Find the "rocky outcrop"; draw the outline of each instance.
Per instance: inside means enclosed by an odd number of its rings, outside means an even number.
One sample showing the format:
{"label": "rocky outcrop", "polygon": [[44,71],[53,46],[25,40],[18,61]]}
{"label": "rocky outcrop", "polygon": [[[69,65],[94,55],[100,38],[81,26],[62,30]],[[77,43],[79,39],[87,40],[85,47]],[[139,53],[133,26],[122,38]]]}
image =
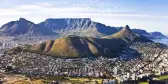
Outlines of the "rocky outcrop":
{"label": "rocky outcrop", "polygon": [[[110,36],[102,38],[84,37],[74,36],[70,36],[62,38],[61,38],[54,40],[50,40],[39,44],[33,45],[30,46],[25,49],[23,49],[23,51],[28,52],[40,54],[46,55],[53,56],[61,58],[73,58],[90,57],[97,57],[101,56],[110,57],[117,57],[119,52],[120,52],[128,45],[134,42],[152,42],[152,41],[144,37],[143,39],[140,35],[138,35],[132,32],[128,25],[123,28],[123,29],[116,33]],[[11,51],[11,52],[15,51],[15,49]]]}
{"label": "rocky outcrop", "polygon": [[[56,35],[62,37],[70,35],[82,36],[95,37],[100,37],[104,36],[111,35],[121,30],[123,28],[121,27],[115,27],[107,26],[101,23],[92,21],[90,18],[65,18],[55,19],[49,18],[51,19],[46,19],[46,20],[38,24],[36,24],[23,18],[21,18],[17,21],[12,21],[3,25],[4,26],[0,27],[0,35],[11,35],[9,36],[18,35],[25,35],[23,34],[32,35],[43,35],[41,36],[50,35]],[[156,38],[154,37],[160,38],[164,37],[164,35],[160,33],[156,32],[151,33],[151,34],[145,31],[146,30],[136,29],[132,29],[134,33],[136,33],[140,35],[145,36],[149,38]]]}
{"label": "rocky outcrop", "polygon": [[28,34],[37,34],[38,32],[36,24],[35,24],[32,22],[25,20],[27,19],[21,18],[17,21],[13,21],[6,24],[1,27],[0,30],[3,34],[8,35],[13,35]]}
{"label": "rocky outcrop", "polygon": [[121,29],[117,27],[113,27],[107,26],[103,24],[96,22],[91,21],[91,19],[89,18],[72,18],[54,19],[46,19],[45,21],[38,24],[34,24],[34,23],[27,20],[23,18],[21,18],[17,21],[13,21],[8,23],[4,25],[0,28],[1,33],[8,35],[15,35],[28,34],[32,34],[49,35],[54,35],[59,34],[64,36],[69,35],[87,36],[91,36],[94,37],[98,36],[109,35],[117,32]]}

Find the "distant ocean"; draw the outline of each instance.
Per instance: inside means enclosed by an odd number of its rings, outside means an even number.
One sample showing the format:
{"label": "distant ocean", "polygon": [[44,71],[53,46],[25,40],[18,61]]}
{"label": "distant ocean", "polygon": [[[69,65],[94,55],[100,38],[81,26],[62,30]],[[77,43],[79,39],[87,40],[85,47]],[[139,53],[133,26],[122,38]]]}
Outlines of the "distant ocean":
{"label": "distant ocean", "polygon": [[161,43],[168,45],[168,39],[155,39],[157,40],[153,40],[153,41]]}

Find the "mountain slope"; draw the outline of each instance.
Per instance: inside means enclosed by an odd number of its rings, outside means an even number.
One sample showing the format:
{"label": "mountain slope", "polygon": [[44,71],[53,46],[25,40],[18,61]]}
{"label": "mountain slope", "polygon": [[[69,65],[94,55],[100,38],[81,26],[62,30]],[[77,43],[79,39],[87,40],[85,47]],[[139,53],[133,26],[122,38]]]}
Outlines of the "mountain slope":
{"label": "mountain slope", "polygon": [[45,29],[51,30],[64,35],[64,34],[67,35],[71,35],[86,36],[86,35],[89,36],[95,37],[104,35],[108,35],[113,34],[119,31],[120,29],[116,27],[113,27],[107,26],[103,24],[97,22],[93,22],[90,18],[64,18],[60,19],[48,19],[43,22],[42,22],[38,24],[40,28]]}
{"label": "mountain slope", "polygon": [[[60,37],[68,36],[69,35],[84,36],[93,37],[97,37],[101,38],[103,36],[111,35],[121,30],[123,28],[121,27],[115,27],[107,26],[101,23],[92,21],[90,18],[65,18],[55,19],[49,18],[51,19],[46,19],[46,20],[38,24],[34,24],[34,23],[23,18],[21,18],[17,21],[12,21],[3,25],[0,29],[0,35],[7,35],[11,36],[16,35],[25,35],[23,34],[30,35],[38,35],[36,36],[43,35],[41,36],[50,35],[56,35]],[[140,35],[146,36],[147,37],[151,39],[152,38],[158,37],[160,38],[165,37],[161,34],[156,33],[158,32],[153,33],[149,33],[144,30],[138,29],[132,29],[133,31],[134,32]]]}
{"label": "mountain slope", "polygon": [[28,34],[34,34],[38,33],[37,26],[32,22],[25,20],[27,19],[21,18],[17,21],[13,21],[8,23],[4,25],[0,28],[0,31],[7,35],[13,35]]}
{"label": "mountain slope", "polygon": [[149,35],[151,34],[146,31],[147,30],[140,29],[132,29],[132,31],[140,35],[141,35],[148,37],[152,37]]}
{"label": "mountain slope", "polygon": [[146,37],[150,39],[158,39],[165,38],[167,37],[160,32],[147,32],[146,30],[138,29],[132,29],[132,31],[138,34]]}
{"label": "mountain slope", "polygon": [[[67,58],[85,57],[90,56],[101,56],[101,55],[109,57],[114,57],[114,55],[122,49],[122,47],[126,45],[124,41],[115,39],[100,39],[88,37],[81,37],[71,36],[73,37],[68,37],[62,38],[55,40],[50,40],[46,42],[37,45],[31,46],[28,50],[28,52],[32,52],[36,53],[49,55],[52,56]],[[118,43],[117,45],[115,44]]]}
{"label": "mountain slope", "polygon": [[150,41],[152,40],[150,40],[144,36],[134,33],[129,27],[127,24],[124,28],[123,26],[123,29],[120,31],[112,35],[102,37],[105,38],[112,39],[113,38],[120,39],[126,42],[126,43],[130,43],[134,41],[148,41],[146,42]]}
{"label": "mountain slope", "polygon": [[167,37],[160,32],[150,32],[151,36],[159,39],[161,38],[165,38]]}
{"label": "mountain slope", "polygon": [[[131,43],[136,42],[150,42],[152,41],[146,38],[145,39],[138,35],[132,32],[128,25],[125,27],[120,31],[115,34],[108,37],[102,38],[84,37],[74,36],[70,36],[53,40],[46,41],[46,42],[35,45],[29,46],[28,48],[24,49],[23,50],[23,51],[28,52],[36,53],[41,54],[58,57],[65,58],[70,58],[87,57],[96,57],[101,56],[110,57],[114,57],[118,56],[118,53],[122,51],[125,47]],[[15,52],[15,49],[14,50]]]}
{"label": "mountain slope", "polygon": [[31,34],[52,35],[59,34],[63,36],[70,35],[87,36],[95,37],[99,37],[105,35],[110,35],[119,31],[120,29],[120,27],[113,27],[107,26],[103,24],[96,22],[91,21],[91,19],[89,18],[71,18],[53,19],[46,19],[45,21],[38,24],[34,24],[34,23],[27,20],[23,18],[21,18],[17,21],[12,21],[4,25],[0,28],[1,33],[8,35],[16,35],[27,34]]}
{"label": "mountain slope", "polygon": [[0,30],[3,36],[4,35],[11,35],[9,36],[18,35],[26,34],[31,35],[48,35],[55,34],[55,35],[57,34],[52,31],[47,29],[43,29],[38,26],[38,25],[23,18],[21,18],[17,21],[12,21],[8,23],[3,25],[0,29]]}
{"label": "mountain slope", "polygon": [[131,31],[131,30],[127,24],[124,28],[123,26],[123,29],[120,31],[110,36],[107,36],[107,38],[114,38],[121,39],[127,42],[127,43],[131,42],[137,38],[137,35]]}

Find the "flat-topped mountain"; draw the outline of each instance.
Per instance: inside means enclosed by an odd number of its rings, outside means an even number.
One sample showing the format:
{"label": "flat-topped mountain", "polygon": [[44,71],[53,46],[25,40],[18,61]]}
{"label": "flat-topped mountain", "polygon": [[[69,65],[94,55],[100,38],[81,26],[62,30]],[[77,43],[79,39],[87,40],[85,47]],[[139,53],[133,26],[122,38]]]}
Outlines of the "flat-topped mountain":
{"label": "flat-topped mountain", "polygon": [[74,19],[68,18],[64,18],[66,19],[47,19],[43,22],[42,22],[38,24],[41,28],[45,27],[43,28],[51,29],[55,31],[63,31],[64,29],[69,30],[69,29],[73,30],[74,29],[79,29],[77,28],[82,29],[84,29],[93,27],[95,25],[94,22],[90,21],[92,20],[88,18],[72,18]]}
{"label": "flat-topped mountain", "polygon": [[113,27],[107,26],[103,24],[96,22],[91,21],[91,19],[89,18],[71,18],[53,19],[46,19],[45,21],[38,24],[36,24],[27,20],[23,18],[21,18],[17,21],[12,21],[8,23],[7,23],[0,28],[1,33],[5,34],[6,35],[15,35],[28,34],[32,34],[37,35],[35,34],[46,35],[54,35],[58,34],[63,35],[72,35],[87,36],[91,36],[93,37],[105,35],[110,35],[115,33],[119,31],[120,29],[120,27]]}
{"label": "flat-topped mountain", "polygon": [[88,37],[70,36],[66,37],[57,39],[55,40],[50,40],[43,43],[38,44],[29,46],[27,48],[23,49],[23,48],[18,50],[17,49],[13,49],[10,51],[15,52],[16,50],[16,52],[21,50],[22,51],[34,53],[41,54],[58,57],[65,58],[70,58],[87,57],[91,57],[89,56],[97,57],[101,56],[110,57],[116,57],[118,53],[122,51],[123,47],[124,48],[131,43],[137,41],[142,42],[152,42],[152,41],[146,38],[145,39],[140,37],[140,36],[132,32],[128,25],[127,26],[123,28],[123,29],[116,33],[106,38],[98,38]]}
{"label": "flat-topped mountain", "polygon": [[[22,35],[26,34],[27,35],[38,35],[46,36],[50,35],[65,36],[72,35],[81,36],[96,37],[100,37],[104,36],[111,35],[121,30],[123,28],[121,27],[115,27],[107,26],[101,23],[92,21],[90,18],[65,18],[53,19],[51,18],[39,23],[40,24],[36,24],[23,18],[20,18],[20,19],[16,21],[12,21],[3,25],[4,26],[0,27],[0,35],[10,35],[8,36]],[[163,37],[163,34],[158,34],[154,33],[154,34],[146,32],[145,30],[137,29],[133,29],[134,32],[140,35],[147,36],[145,37],[152,38],[159,37]]]}

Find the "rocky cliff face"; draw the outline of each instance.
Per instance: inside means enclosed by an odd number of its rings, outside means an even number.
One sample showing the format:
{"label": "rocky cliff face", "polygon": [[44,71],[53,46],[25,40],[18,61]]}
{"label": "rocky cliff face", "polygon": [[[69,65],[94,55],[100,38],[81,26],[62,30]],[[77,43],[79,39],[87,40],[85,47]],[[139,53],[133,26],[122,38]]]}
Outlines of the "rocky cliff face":
{"label": "rocky cliff face", "polygon": [[94,23],[90,20],[92,19],[86,18],[78,18],[72,19],[68,18],[70,19],[48,19],[43,22],[42,21],[39,25],[38,23],[39,27],[43,28],[43,27],[48,29],[52,29],[54,31],[64,31],[69,30],[80,29],[78,30],[83,29],[90,28],[94,26]]}
{"label": "rocky cliff face", "polygon": [[[3,25],[0,29],[0,34],[5,35],[21,35],[25,34],[32,35],[58,35],[63,36],[72,35],[83,36],[96,37],[100,37],[104,36],[111,35],[121,30],[123,28],[121,27],[115,27],[107,26],[101,23],[92,21],[90,18],[68,18],[52,19],[47,19],[44,21],[38,24],[36,24],[23,18],[21,18],[17,21],[12,21]],[[149,38],[159,37],[163,37],[163,34],[158,34],[157,32],[153,33],[149,33],[144,30],[138,29],[133,29],[133,32],[137,33],[137,34],[145,36]]]}
{"label": "rocky cliff face", "polygon": [[104,35],[109,35],[117,32],[121,29],[120,28],[107,26],[103,24],[96,22],[91,21],[91,19],[89,18],[72,18],[54,19],[46,19],[45,21],[38,24],[34,24],[34,23],[27,20],[23,18],[21,18],[17,21],[13,21],[6,24],[1,27],[0,30],[3,33],[7,35],[12,35],[29,34],[38,34],[45,35],[58,34],[56,33],[63,35],[71,35],[88,36],[92,36],[94,37]]}
{"label": "rocky cliff face", "polygon": [[91,21],[91,19],[89,18],[69,18],[65,19],[48,19],[43,22],[42,22],[39,24],[38,24],[40,28],[45,29],[51,30],[58,33],[70,35],[88,36],[92,36],[95,37],[101,35],[110,35],[115,33],[119,31],[120,29],[121,28],[107,26],[103,24],[96,22]]}
{"label": "rocky cliff face", "polygon": [[5,34],[8,35],[13,35],[28,34],[37,34],[38,33],[37,28],[37,26],[32,22],[25,20],[27,19],[21,18],[17,21],[13,21],[6,24],[1,27],[0,30],[1,31]]}
{"label": "rocky cliff face", "polygon": [[128,25],[126,25],[126,26],[122,28],[123,29],[118,32],[114,34],[107,36],[102,37],[105,38],[110,39],[115,38],[120,39],[126,42],[127,43],[131,43],[135,41],[143,41],[147,42],[145,41],[150,42],[150,40],[146,37],[136,33],[132,31]]}
{"label": "rocky cliff face", "polygon": [[[45,55],[53,56],[61,58],[72,58],[89,57],[97,57],[101,56],[108,57],[117,57],[119,52],[123,50],[125,47],[134,42],[152,42],[151,40],[147,39],[145,39],[139,36],[132,32],[128,25],[127,26],[123,28],[123,29],[116,33],[106,38],[100,38],[86,37],[70,36],[62,38],[60,38],[55,40],[51,40],[41,43],[40,43],[36,45],[29,46],[28,48],[21,50],[22,51],[35,53]],[[16,49],[12,49],[11,51],[13,52],[14,50],[14,53]]]}

